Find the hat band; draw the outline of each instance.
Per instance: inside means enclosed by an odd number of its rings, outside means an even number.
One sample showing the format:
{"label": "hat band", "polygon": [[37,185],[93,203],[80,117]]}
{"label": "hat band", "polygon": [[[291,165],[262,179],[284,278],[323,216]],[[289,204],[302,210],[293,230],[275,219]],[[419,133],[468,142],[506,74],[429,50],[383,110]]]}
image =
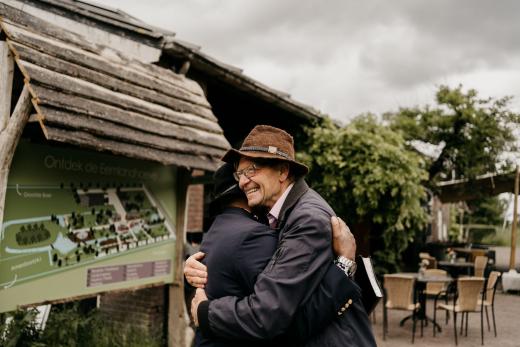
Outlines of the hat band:
{"label": "hat band", "polygon": [[237,183],[236,183],[231,186],[227,188],[227,189],[220,193],[215,196],[214,199],[215,200],[219,198],[233,190],[233,189],[237,187]]}
{"label": "hat band", "polygon": [[240,151],[262,152],[268,152],[266,153],[276,154],[285,158],[292,161],[293,159],[286,153],[277,149],[277,147],[271,146],[266,147],[258,146],[247,146],[249,147],[244,147],[240,148]]}

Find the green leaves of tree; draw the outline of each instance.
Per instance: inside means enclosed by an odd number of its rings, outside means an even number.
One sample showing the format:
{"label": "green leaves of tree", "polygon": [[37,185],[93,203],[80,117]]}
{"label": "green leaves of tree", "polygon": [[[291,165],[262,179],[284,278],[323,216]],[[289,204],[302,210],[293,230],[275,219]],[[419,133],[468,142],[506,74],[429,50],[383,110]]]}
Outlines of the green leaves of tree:
{"label": "green leaves of tree", "polygon": [[436,94],[437,107],[428,107],[401,108],[398,112],[390,112],[383,115],[390,124],[391,128],[401,133],[406,140],[418,140],[437,145],[441,143],[446,144],[437,159],[428,162],[429,179],[431,183],[442,179],[450,178],[454,171],[456,178],[472,178],[490,172],[496,172],[509,163],[502,160],[500,156],[505,152],[517,150],[513,131],[520,123],[520,115],[507,109],[511,98],[507,97],[498,99],[488,98],[479,98],[477,91],[470,89],[465,93],[460,85],[453,89],[446,86],[441,86]]}
{"label": "green leaves of tree", "polygon": [[350,225],[366,222],[373,226],[371,232],[375,238],[380,238],[380,250],[374,254],[376,262],[388,270],[395,269],[401,253],[406,247],[415,233],[425,223],[426,215],[420,203],[425,200],[426,194],[421,182],[427,178],[427,173],[424,169],[424,163],[420,156],[406,148],[404,138],[397,132],[378,123],[374,116],[366,115],[355,119],[350,125],[340,128],[333,124],[330,119],[326,119],[320,124],[306,130],[309,137],[308,150],[299,157],[310,166],[310,172],[307,178],[312,187],[318,191],[331,205],[339,215],[344,217]]}

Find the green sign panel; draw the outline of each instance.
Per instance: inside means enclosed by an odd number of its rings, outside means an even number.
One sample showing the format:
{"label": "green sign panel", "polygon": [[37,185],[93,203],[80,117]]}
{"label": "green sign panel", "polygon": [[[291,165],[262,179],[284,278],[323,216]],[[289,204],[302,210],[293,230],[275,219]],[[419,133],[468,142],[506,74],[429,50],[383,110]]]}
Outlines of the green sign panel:
{"label": "green sign panel", "polygon": [[175,188],[176,171],[173,167],[88,151],[21,142],[17,149],[8,179],[4,217],[0,232],[0,312],[14,310],[19,306],[157,283],[171,283],[173,279],[173,266],[175,242]]}

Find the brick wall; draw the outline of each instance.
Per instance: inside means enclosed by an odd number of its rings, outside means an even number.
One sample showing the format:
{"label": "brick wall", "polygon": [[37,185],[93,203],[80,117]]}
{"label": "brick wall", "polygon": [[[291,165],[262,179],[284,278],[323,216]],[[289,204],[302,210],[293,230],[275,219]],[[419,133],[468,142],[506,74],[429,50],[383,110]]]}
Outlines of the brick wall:
{"label": "brick wall", "polygon": [[132,291],[113,293],[106,293],[100,296],[100,311],[108,315],[112,322],[118,322],[130,326],[143,329],[149,333],[162,335],[163,331],[163,324],[166,307],[164,285]]}
{"label": "brick wall", "polygon": [[[195,185],[189,185],[187,195],[188,196],[187,215],[187,232],[197,232],[203,230],[203,219],[204,197],[204,185],[200,184]],[[205,173],[199,170],[195,170],[192,174],[194,177],[203,175]]]}
{"label": "brick wall", "polygon": [[190,185],[188,189],[188,199],[187,226],[187,232],[202,231],[203,229],[203,215],[204,193],[204,187],[201,183],[196,185]]}

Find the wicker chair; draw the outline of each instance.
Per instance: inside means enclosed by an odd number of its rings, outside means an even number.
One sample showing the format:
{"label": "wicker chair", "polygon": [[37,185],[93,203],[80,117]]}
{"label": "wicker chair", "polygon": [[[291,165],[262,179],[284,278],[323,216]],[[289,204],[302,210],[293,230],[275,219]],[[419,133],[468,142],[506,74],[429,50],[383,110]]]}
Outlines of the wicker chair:
{"label": "wicker chair", "polygon": [[[441,292],[446,290],[447,284],[442,282],[430,282],[426,284],[425,294],[431,296],[436,296]],[[425,271],[425,275],[428,276],[446,276],[448,275],[446,271],[445,270],[437,269],[426,269]]]}
{"label": "wicker chair", "polygon": [[403,275],[392,274],[388,275],[384,275],[384,288],[385,294],[384,294],[383,317],[383,340],[385,340],[388,332],[388,327],[387,310],[402,310],[411,311],[413,324],[412,333],[412,343],[414,343],[417,315],[420,305],[415,302],[414,288],[415,278],[411,276]]}
{"label": "wicker chair", "polygon": [[428,264],[427,269],[436,269],[437,267],[437,259],[429,254],[428,252],[420,252],[419,255],[420,260],[424,259],[428,260],[429,263]]}
{"label": "wicker chair", "polygon": [[419,258],[428,258],[432,256],[427,252],[419,252]]}
{"label": "wicker chair", "polygon": [[[496,323],[495,319],[494,304],[495,295],[497,286],[499,281],[498,280],[501,275],[501,273],[497,271],[492,271],[489,276],[487,280],[486,289],[484,295],[483,307],[485,308],[487,324],[488,326],[488,331],[490,331],[490,325],[489,320],[488,307],[491,307],[493,321],[494,333],[495,337],[497,336]],[[479,304],[483,304],[480,301]]]}
{"label": "wicker chair", "polygon": [[[445,303],[448,303],[448,296],[446,295],[448,288],[449,283],[437,282],[428,282],[425,289],[424,294],[430,297],[437,297],[438,299],[443,298],[445,299]],[[449,274],[445,270],[437,269],[425,269],[425,276],[446,276]],[[446,311],[446,324],[449,318],[449,313],[450,312]],[[433,328],[435,329],[435,324]]]}
{"label": "wicker chair", "polygon": [[486,256],[477,256],[475,257],[474,266],[474,276],[477,277],[484,277],[485,272],[488,261],[488,257]]}
{"label": "wicker chair", "polygon": [[[437,296],[434,303],[434,326],[436,322],[436,315],[437,309],[442,309],[453,313],[454,329],[455,344],[458,345],[457,334],[457,314],[461,312],[461,336],[463,329],[465,315],[466,317],[465,333],[467,337],[468,323],[468,314],[471,312],[480,312],[481,320],[481,343],[484,344],[483,325],[483,309],[484,291],[482,290],[484,285],[485,279],[481,277],[464,277],[458,279],[456,292],[453,298],[453,304],[437,303]],[[435,335],[435,328],[434,330],[434,337]]]}

